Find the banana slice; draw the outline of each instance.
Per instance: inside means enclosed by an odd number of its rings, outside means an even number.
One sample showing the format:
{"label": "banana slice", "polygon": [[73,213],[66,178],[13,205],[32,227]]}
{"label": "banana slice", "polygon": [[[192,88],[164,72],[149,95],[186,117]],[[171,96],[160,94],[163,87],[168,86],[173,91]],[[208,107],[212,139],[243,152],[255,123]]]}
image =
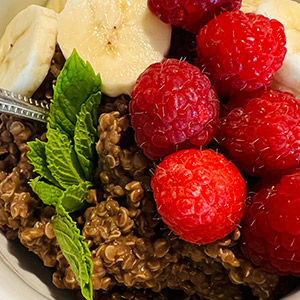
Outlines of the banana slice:
{"label": "banana slice", "polygon": [[32,95],[44,80],[49,70],[51,64],[51,60],[54,54],[57,35],[57,20],[55,12],[43,7],[35,5],[30,5],[22,11],[9,23],[3,36],[0,41],[0,88],[6,89],[23,95],[31,98]]}
{"label": "banana slice", "polygon": [[257,7],[256,13],[264,15],[270,18],[276,19],[284,25],[287,42],[287,53],[282,67],[277,71],[271,84],[272,88],[293,93],[295,96],[300,97],[300,17],[300,4],[291,0],[267,0]]}
{"label": "banana slice", "polygon": [[68,58],[75,48],[82,58],[90,62],[95,71],[100,73],[103,84],[103,92],[112,97],[122,94],[130,94],[134,84],[137,78],[150,64],[161,61],[168,53],[170,47],[171,31],[171,26],[164,23],[151,13],[147,6],[147,0],[69,0],[66,4],[65,8],[58,17],[58,42],[65,57]]}
{"label": "banana slice", "polygon": [[242,5],[241,10],[245,13],[251,13],[256,11],[258,6],[266,0],[243,0],[242,3]]}
{"label": "banana slice", "polygon": [[67,1],[68,0],[48,0],[46,4],[46,7],[53,10],[57,13],[60,13],[64,8]]}

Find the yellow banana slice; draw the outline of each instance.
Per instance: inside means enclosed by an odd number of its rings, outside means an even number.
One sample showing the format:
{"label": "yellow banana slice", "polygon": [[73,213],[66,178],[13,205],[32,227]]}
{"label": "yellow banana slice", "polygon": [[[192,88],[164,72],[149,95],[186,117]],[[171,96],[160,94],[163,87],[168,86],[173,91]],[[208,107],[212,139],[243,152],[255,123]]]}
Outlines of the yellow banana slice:
{"label": "yellow banana slice", "polygon": [[64,9],[58,17],[58,42],[65,57],[68,58],[75,48],[82,58],[90,62],[95,71],[101,75],[104,93],[110,96],[117,96],[121,94],[130,94],[137,77],[151,64],[162,60],[168,53],[170,47],[171,31],[171,26],[160,21],[155,15],[151,13],[147,6],[147,0],[69,0]]}
{"label": "yellow banana slice", "polygon": [[53,10],[57,13],[59,13],[64,9],[65,3],[66,5],[67,0],[48,0],[46,4],[46,7]]}
{"label": "yellow banana slice", "polygon": [[42,6],[32,5],[26,8],[17,15],[8,25],[5,32],[0,41],[0,88],[6,89],[24,95],[30,98],[43,81],[48,73],[55,50],[57,34],[57,16],[55,12]]}
{"label": "yellow banana slice", "polygon": [[262,14],[270,18],[276,19],[284,25],[287,42],[287,53],[282,67],[275,74],[271,87],[283,91],[287,91],[293,93],[295,96],[300,97],[300,17],[300,4],[291,0],[268,0],[259,5],[256,11],[257,14]]}

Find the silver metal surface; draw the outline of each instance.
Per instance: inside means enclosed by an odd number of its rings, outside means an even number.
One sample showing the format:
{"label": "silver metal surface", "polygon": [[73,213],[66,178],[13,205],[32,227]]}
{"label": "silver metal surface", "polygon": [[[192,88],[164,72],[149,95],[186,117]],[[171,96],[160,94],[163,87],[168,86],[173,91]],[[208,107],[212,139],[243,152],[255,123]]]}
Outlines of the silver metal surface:
{"label": "silver metal surface", "polygon": [[48,118],[49,110],[49,104],[45,101],[39,101],[29,98],[23,96],[0,88],[0,113],[5,113],[32,120],[46,123]]}

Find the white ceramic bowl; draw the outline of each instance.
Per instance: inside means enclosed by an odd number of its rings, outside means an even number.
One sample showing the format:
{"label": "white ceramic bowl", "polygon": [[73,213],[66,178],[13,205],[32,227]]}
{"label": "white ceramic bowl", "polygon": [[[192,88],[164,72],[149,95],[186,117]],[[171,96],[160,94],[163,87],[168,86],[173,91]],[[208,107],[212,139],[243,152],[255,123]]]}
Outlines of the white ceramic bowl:
{"label": "white ceramic bowl", "polygon": [[35,254],[31,253],[17,241],[8,241],[4,235],[0,232],[0,300],[74,300],[74,292],[70,291],[57,289],[52,283],[52,276],[53,270],[44,267],[42,262]]}
{"label": "white ceramic bowl", "polygon": [[[52,283],[52,270],[43,266],[43,264],[37,256],[29,252],[25,247],[21,246],[19,242],[8,241],[4,235],[0,231],[0,300],[74,300],[74,294],[72,291],[60,290],[56,288]],[[7,25],[13,16],[30,4],[35,4],[44,5],[47,0],[0,0],[0,38],[3,33],[6,25]],[[294,292],[281,300],[300,300],[300,290]]]}

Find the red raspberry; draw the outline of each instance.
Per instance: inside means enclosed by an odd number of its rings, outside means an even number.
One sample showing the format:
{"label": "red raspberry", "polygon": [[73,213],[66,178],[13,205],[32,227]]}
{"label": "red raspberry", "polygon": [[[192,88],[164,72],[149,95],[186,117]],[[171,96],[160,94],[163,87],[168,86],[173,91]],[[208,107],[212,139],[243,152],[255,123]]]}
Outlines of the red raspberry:
{"label": "red raspberry", "polygon": [[197,67],[193,66],[186,62],[173,59],[167,59],[160,63],[153,64],[144,71],[138,79],[132,93],[132,99],[129,105],[132,126],[135,131],[135,138],[137,143],[143,150],[147,157],[154,160],[181,149],[192,148],[198,148],[206,144],[212,139],[216,132],[218,123],[219,103],[215,92],[209,80]]}
{"label": "red raspberry", "polygon": [[245,256],[255,264],[262,267],[263,270],[281,275],[286,275],[290,274],[300,276],[300,173],[299,171],[291,175],[286,175],[281,178],[280,183],[270,188],[261,189],[254,197],[251,206],[247,207],[243,220],[242,231],[242,241],[241,248]]}
{"label": "red raspberry", "polygon": [[262,87],[261,89],[255,90],[251,92],[245,92],[243,91],[238,94],[232,95],[227,102],[220,107],[220,117],[224,117],[228,115],[234,108],[240,107],[245,108],[247,104],[251,99],[255,98],[259,98],[263,93],[267,91],[267,87]]}
{"label": "red raspberry", "polygon": [[215,84],[219,92],[224,95],[229,95],[243,90],[248,91],[252,91],[269,84],[275,72],[282,66],[283,60],[287,51],[285,47],[286,39],[283,25],[275,19],[271,20],[262,15],[257,15],[253,13],[246,13],[236,10],[237,11],[227,12],[218,16],[202,28],[197,36],[198,54],[197,64],[210,78],[213,84]]}
{"label": "red raspberry", "polygon": [[163,220],[175,234],[179,235],[182,239],[193,243],[202,244],[209,243],[224,237],[232,231],[239,223],[244,211],[246,192],[246,188],[245,183],[238,169],[222,155],[211,150],[203,150],[190,149],[180,151],[166,157],[157,167],[151,183],[158,210]]}
{"label": "red raspberry", "polygon": [[193,33],[197,34],[200,28],[217,15],[224,12],[229,11],[240,8],[242,0],[167,0],[148,0],[148,6],[150,10],[160,18],[163,22],[171,24],[182,28]]}
{"label": "red raspberry", "polygon": [[225,147],[228,152],[228,156],[241,168],[251,175],[263,175],[267,173],[274,174],[282,174],[298,166],[300,161],[300,101],[296,99],[293,95],[288,93],[270,90],[266,92],[259,98],[255,98],[249,101],[245,108],[237,108],[230,112],[227,117],[221,119],[220,130],[218,133],[218,138],[220,145]]}

